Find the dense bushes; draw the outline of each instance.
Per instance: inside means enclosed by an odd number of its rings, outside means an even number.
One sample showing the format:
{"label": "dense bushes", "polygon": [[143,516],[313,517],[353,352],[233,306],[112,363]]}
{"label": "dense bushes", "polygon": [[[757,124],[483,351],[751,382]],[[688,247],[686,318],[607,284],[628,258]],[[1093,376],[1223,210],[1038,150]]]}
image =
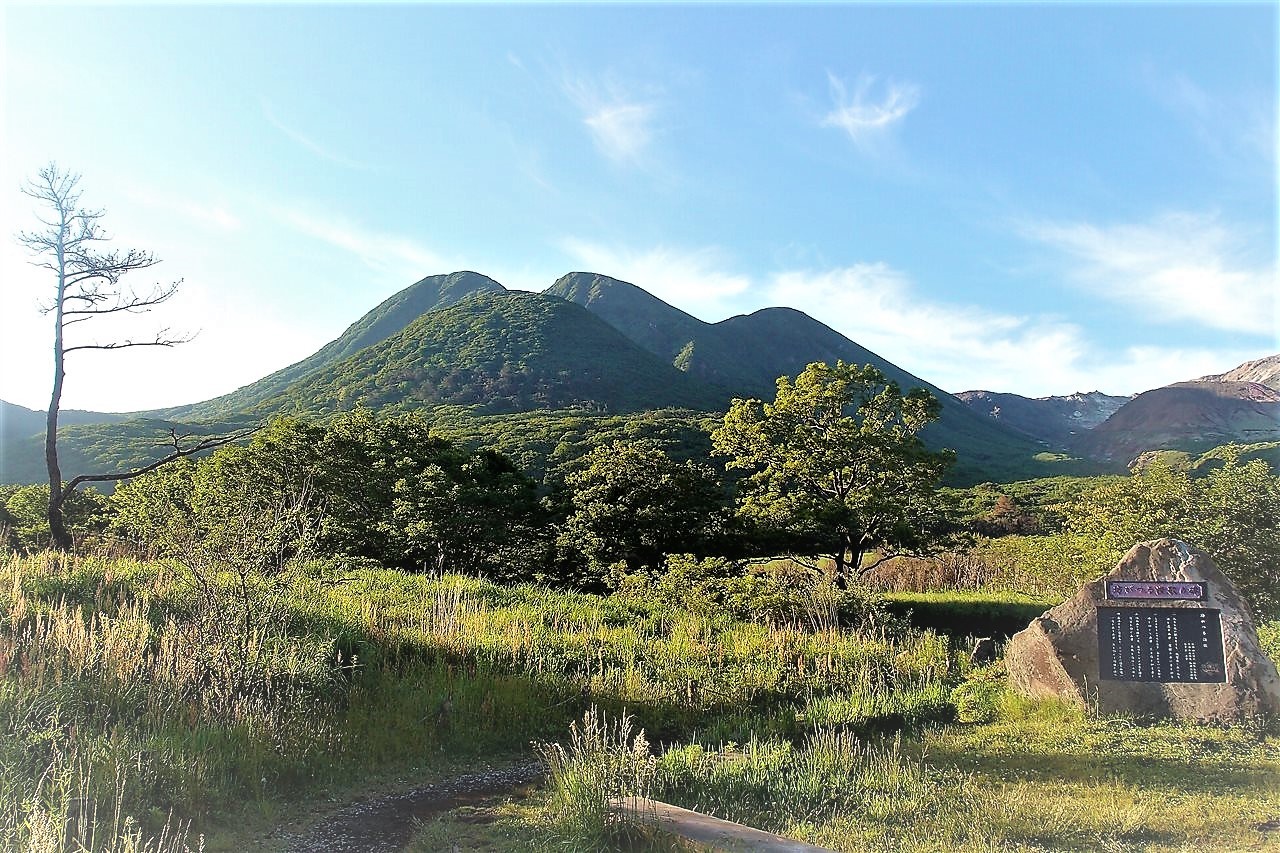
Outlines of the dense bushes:
{"label": "dense bushes", "polygon": [[533,483],[501,455],[491,451],[466,453],[432,433],[429,423],[414,414],[377,418],[363,409],[318,425],[291,419],[276,420],[244,446],[227,446],[198,462],[177,463],[123,485],[112,495],[113,529],[157,548],[159,553],[180,555],[211,548],[225,555],[243,554],[263,568],[282,566],[289,558],[311,551],[373,558],[387,565],[439,571],[463,568],[498,577],[522,576],[538,565],[545,542]]}

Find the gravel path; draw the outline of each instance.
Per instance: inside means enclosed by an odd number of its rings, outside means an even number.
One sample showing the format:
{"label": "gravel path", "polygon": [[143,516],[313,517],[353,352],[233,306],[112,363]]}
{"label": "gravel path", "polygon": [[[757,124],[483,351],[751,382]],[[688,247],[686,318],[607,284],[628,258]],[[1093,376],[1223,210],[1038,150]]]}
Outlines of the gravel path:
{"label": "gravel path", "polygon": [[359,802],[342,809],[293,839],[286,849],[292,853],[394,853],[403,849],[412,836],[419,822],[462,805],[482,803],[513,792],[542,778],[544,771],[541,763],[531,762],[456,776],[409,792]]}

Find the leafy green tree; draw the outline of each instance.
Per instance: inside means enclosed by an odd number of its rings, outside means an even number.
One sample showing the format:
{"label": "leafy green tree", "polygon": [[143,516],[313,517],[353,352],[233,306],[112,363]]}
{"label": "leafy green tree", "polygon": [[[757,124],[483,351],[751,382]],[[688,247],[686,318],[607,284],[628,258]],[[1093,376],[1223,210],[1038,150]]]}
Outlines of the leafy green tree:
{"label": "leafy green tree", "polygon": [[1033,535],[1041,532],[1040,523],[1034,514],[1019,504],[1007,494],[1000,494],[992,508],[975,521],[973,525],[978,533],[992,537],[997,537],[1016,534],[1025,535]]}
{"label": "leafy green tree", "polygon": [[389,540],[402,562],[438,570],[473,573],[509,580],[529,580],[535,567],[545,559],[546,542],[534,483],[502,455],[489,450],[470,455],[456,451],[394,483],[390,515],[386,519]]}
{"label": "leafy green tree", "polygon": [[564,480],[570,496],[562,541],[570,542],[583,553],[596,570],[619,561],[625,561],[630,572],[645,568],[658,569],[669,553],[700,553],[723,524],[723,492],[712,470],[693,461],[676,462],[656,443],[619,440],[591,450]]}
{"label": "leafy green tree", "polygon": [[175,553],[177,540],[185,529],[200,533],[192,506],[196,460],[185,458],[137,478],[121,483],[108,498],[110,518],[109,531],[133,540],[136,544],[149,546],[163,553]]}
{"label": "leafy green tree", "polygon": [[[493,451],[470,453],[435,435],[425,417],[413,413],[380,417],[364,409],[336,416],[323,425],[292,418],[275,419],[245,446],[226,447],[201,462],[163,469],[120,487],[113,499],[116,527],[171,553],[188,552],[200,542],[234,560],[258,564],[259,570],[279,569],[293,557],[313,550],[373,558],[396,566],[464,571],[508,577],[527,577],[542,539],[534,484],[505,457]],[[236,546],[245,537],[254,541],[253,548]]]}
{"label": "leafy green tree", "polygon": [[[51,533],[47,513],[49,490],[46,484],[29,484],[5,489],[1,495],[0,527],[7,527],[8,544],[16,549],[31,552],[51,547]],[[64,528],[74,540],[101,532],[105,526],[106,498],[92,488],[70,493],[62,505]]]}
{"label": "leafy green tree", "polygon": [[[941,405],[926,389],[915,389],[905,395],[874,366],[859,367],[838,361],[834,367],[813,362],[797,378],[779,377],[775,402],[735,399],[721,426],[711,434],[716,453],[731,458],[727,466],[752,472],[740,485],[739,514],[768,528],[785,530],[799,543],[808,542],[832,559],[836,582],[847,585],[851,574],[867,571],[889,557],[920,550],[943,521],[937,484],[955,457],[951,451],[930,452],[918,438],[919,431],[940,415]],[[864,566],[864,558],[878,551],[876,560]]]}
{"label": "leafy green tree", "polygon": [[1260,615],[1280,614],[1280,503],[1280,479],[1263,458],[1241,463],[1238,454],[1226,447],[1223,466],[1198,479],[1175,467],[1156,461],[1132,477],[1110,482],[1081,497],[1066,508],[1068,532],[1093,544],[1094,568],[1097,572],[1108,570],[1135,543],[1165,536],[1181,539],[1208,552],[1231,578]]}

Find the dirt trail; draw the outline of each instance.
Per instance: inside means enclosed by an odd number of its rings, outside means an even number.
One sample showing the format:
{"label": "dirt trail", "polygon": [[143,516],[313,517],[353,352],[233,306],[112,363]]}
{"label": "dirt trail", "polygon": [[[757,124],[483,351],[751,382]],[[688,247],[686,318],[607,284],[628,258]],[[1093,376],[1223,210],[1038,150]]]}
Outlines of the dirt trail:
{"label": "dirt trail", "polygon": [[418,823],[460,806],[482,803],[512,793],[542,778],[544,771],[540,762],[522,764],[460,775],[405,793],[376,798],[351,805],[339,811],[295,838],[285,848],[292,853],[393,853],[402,849],[410,840]]}

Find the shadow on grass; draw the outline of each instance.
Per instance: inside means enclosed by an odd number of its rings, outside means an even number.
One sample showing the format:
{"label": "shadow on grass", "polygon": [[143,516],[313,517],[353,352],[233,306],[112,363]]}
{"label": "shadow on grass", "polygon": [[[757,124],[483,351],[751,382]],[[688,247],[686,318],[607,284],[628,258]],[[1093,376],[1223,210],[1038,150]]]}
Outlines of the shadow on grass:
{"label": "shadow on grass", "polygon": [[1070,783],[1117,782],[1146,789],[1159,788],[1170,792],[1218,794],[1234,790],[1240,792],[1274,786],[1276,779],[1275,769],[1230,767],[1193,760],[1181,760],[1151,756],[1099,754],[1083,755],[1051,750],[1030,750],[993,754],[976,753],[969,748],[934,747],[928,749],[928,761],[936,766],[948,766],[992,780],[1005,781],[1013,780]]}

